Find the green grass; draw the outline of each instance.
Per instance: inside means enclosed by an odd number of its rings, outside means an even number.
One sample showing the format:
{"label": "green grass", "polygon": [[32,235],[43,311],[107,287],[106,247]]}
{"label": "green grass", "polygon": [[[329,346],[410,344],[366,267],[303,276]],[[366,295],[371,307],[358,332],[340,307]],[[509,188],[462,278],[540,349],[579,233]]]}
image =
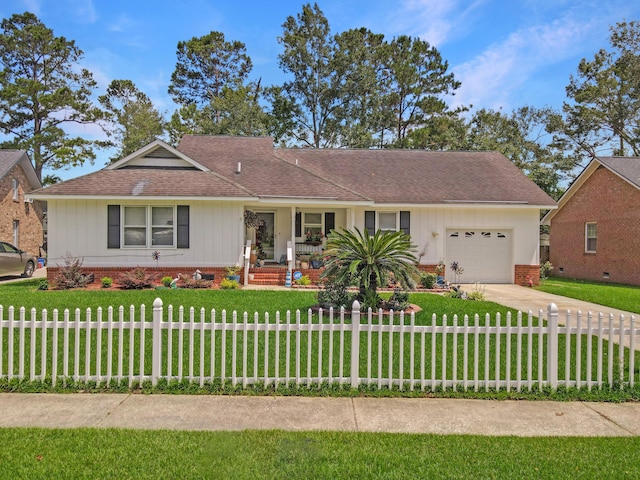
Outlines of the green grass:
{"label": "green grass", "polygon": [[123,479],[206,478],[269,479],[281,478],[338,479],[411,479],[434,478],[460,479],[475,478],[499,479],[542,478],[547,479],[636,478],[640,477],[640,438],[535,438],[366,433],[258,431],[226,432],[141,431],[100,429],[46,430],[45,429],[0,429],[0,477],[15,479],[84,478]]}
{"label": "green grass", "polygon": [[[129,319],[128,305],[135,305],[138,320],[139,305],[146,304],[146,319],[150,322],[153,299],[161,297],[165,305],[184,306],[188,310],[192,306],[196,308],[195,319],[199,323],[199,309],[204,308],[208,320],[212,309],[216,309],[216,321],[221,322],[221,310],[249,312],[247,339],[247,378],[264,377],[264,333],[257,333],[258,351],[257,370],[254,370],[254,351],[253,312],[259,312],[259,322],[264,323],[264,313],[269,312],[271,325],[275,322],[275,312],[282,312],[281,325],[284,320],[284,312],[301,309],[301,323],[308,323],[306,310],[315,304],[315,292],[294,290],[290,291],[246,290],[233,291],[211,290],[168,290],[120,291],[116,290],[66,291],[37,291],[37,281],[27,281],[5,286],[0,290],[0,303],[6,310],[7,305],[34,307],[38,311],[47,307],[51,320],[54,308],[59,310],[79,308],[84,321],[86,308],[92,308],[95,321],[97,307],[125,305],[125,322]],[[433,313],[440,325],[445,314],[451,326],[454,315],[458,315],[458,325],[462,325],[464,315],[470,315],[469,324],[473,326],[473,314],[479,313],[481,326],[485,326],[485,314],[489,315],[494,326],[497,312],[502,316],[501,325],[505,326],[508,312],[512,314],[512,326],[516,323],[516,312],[496,303],[467,301],[425,293],[412,293],[409,300],[424,309],[416,315],[416,325],[431,325]],[[391,367],[394,378],[399,378],[402,366],[402,377],[407,384],[410,378],[410,333],[405,333],[403,355],[400,348],[400,334],[394,333],[391,361],[389,357],[388,334],[382,334],[382,349],[378,349],[379,334],[374,331],[371,335],[371,377],[377,377],[379,357],[384,378]],[[350,376],[350,332],[345,332],[343,340],[337,332],[333,336],[334,357],[332,365],[328,365],[330,336],[326,330],[322,338],[322,377]],[[423,373],[419,361],[423,345],[425,352],[425,378],[430,379],[433,366],[439,379],[442,369],[442,335],[436,335],[434,367],[431,361],[433,346],[431,334],[426,334],[424,338],[416,337],[415,347],[416,361],[413,372],[417,390],[424,394],[418,381]],[[196,377],[200,372],[200,332],[193,332],[195,353],[191,360],[185,347],[181,358],[177,350],[179,332],[173,331],[171,373],[183,379],[189,375],[191,366]],[[298,345],[295,333],[291,334],[289,356],[292,361],[290,375],[295,375],[295,350],[299,345],[302,385],[306,387],[308,334],[302,331]],[[535,333],[529,346],[527,337],[523,339],[524,352],[533,351],[532,378],[538,379],[538,337]],[[285,375],[287,334],[281,330],[278,363],[278,376],[283,383]],[[215,341],[215,378],[221,377],[222,332],[217,331]],[[275,331],[269,334],[269,377],[276,376]],[[226,332],[225,377],[232,375],[232,332]],[[453,334],[447,334],[447,378],[452,379],[454,365]],[[310,366],[312,378],[318,375],[318,332],[314,332]],[[485,334],[478,335],[479,358],[479,379],[485,379]],[[123,330],[123,375],[128,376],[130,331]],[[151,333],[147,331],[144,344],[145,375],[151,375]],[[243,375],[242,360],[244,333],[241,327],[238,331],[236,375]],[[204,376],[211,377],[210,361],[211,336],[206,334],[204,340]],[[86,333],[80,330],[78,373],[84,376]],[[27,391],[32,387],[21,382],[2,380],[0,386],[3,391]],[[459,334],[455,377],[460,381],[463,376],[462,334]],[[637,388],[620,396],[610,389],[602,398],[617,401],[637,398]],[[506,339],[504,333],[501,337],[500,378],[506,377]],[[468,378],[475,376],[473,359],[475,336],[469,336]],[[559,344],[559,379],[564,379],[565,341],[562,335]],[[512,337],[511,379],[516,380],[517,353],[515,331]],[[102,333],[101,375],[106,375],[107,331]],[[136,376],[140,349],[140,332],[133,337],[134,372]],[[586,381],[586,336],[582,336],[581,379]],[[313,382],[308,387],[317,394],[334,395],[336,391]],[[215,393],[228,392],[231,385],[218,382],[203,392]],[[344,371],[340,376],[338,355],[341,339],[345,346]],[[365,357],[368,347],[368,333],[362,333],[360,340],[361,356]],[[8,365],[8,337],[4,335],[3,362],[5,373]],[[59,333],[58,375],[62,375],[62,332]],[[495,379],[495,357],[492,353],[488,363],[489,379]],[[36,349],[36,375],[40,375],[41,347]],[[165,390],[185,390],[181,381],[175,386],[170,381]],[[69,333],[71,353],[75,350],[75,333],[72,329]],[[360,377],[370,376],[365,362],[361,362]],[[425,391],[432,394],[448,394],[432,388],[427,381]],[[90,342],[94,351],[98,335],[94,328]],[[29,353],[30,333],[27,329],[25,336],[26,353]],[[258,386],[252,390],[259,393],[271,393],[268,388]],[[92,353],[90,373],[95,373],[96,356]],[[73,375],[76,366],[70,358],[68,375]],[[490,335],[489,348],[495,351],[495,335]],[[636,356],[634,372],[640,372],[640,356]],[[45,380],[38,388],[47,391],[52,385]],[[114,355],[112,366],[114,376],[119,369]],[[25,361],[25,376],[29,377],[30,361]],[[591,373],[592,380],[596,377],[596,364],[594,360]],[[370,394],[376,389],[370,386],[360,393]],[[524,359],[522,365],[523,379],[528,367]],[[117,329],[114,333],[114,346],[120,338]],[[609,352],[604,341],[605,366]],[[168,363],[166,359],[161,372],[166,375]],[[177,371],[180,358],[184,367],[181,373]],[[571,365],[571,378],[575,377],[576,367]],[[168,333],[164,332],[163,345],[167,345]],[[383,379],[383,390],[392,394]],[[18,334],[14,338],[14,348],[18,348]],[[619,346],[613,345],[613,356],[617,354]],[[50,337],[47,358],[51,358]],[[604,384],[609,383],[605,367]],[[524,316],[522,325],[527,326],[528,318]],[[289,386],[285,385],[277,391],[289,390]],[[576,345],[573,337],[571,349],[575,351]],[[625,351],[625,362],[629,362],[629,354]],[[190,334],[185,330],[183,338],[188,339]],[[394,322],[397,326],[400,318],[395,315]],[[16,375],[18,366],[16,361],[13,368]],[[288,394],[301,394],[295,389]],[[612,382],[618,381],[615,371]],[[110,384],[112,389],[123,388]],[[532,388],[538,388],[535,379]],[[311,321],[318,323],[315,315]],[[93,386],[99,390],[105,386]],[[489,396],[496,394],[487,390]],[[174,311],[174,322],[178,314]]]}
{"label": "green grass", "polygon": [[640,287],[634,286],[600,283],[554,277],[543,281],[537,289],[546,292],[593,303],[621,310],[640,314]]}

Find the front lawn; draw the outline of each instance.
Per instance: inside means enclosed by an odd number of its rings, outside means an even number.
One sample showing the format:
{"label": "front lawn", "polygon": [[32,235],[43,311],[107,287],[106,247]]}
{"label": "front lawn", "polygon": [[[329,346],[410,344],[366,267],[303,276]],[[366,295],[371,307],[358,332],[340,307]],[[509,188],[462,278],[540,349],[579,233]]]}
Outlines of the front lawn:
{"label": "front lawn", "polygon": [[[21,282],[7,284],[0,287],[0,303],[6,310],[9,306],[33,308],[39,311],[45,308],[49,311],[79,308],[83,312],[88,308],[92,309],[123,306],[127,308],[131,305],[138,307],[143,304],[150,313],[154,299],[161,298],[165,307],[172,304],[175,308],[183,305],[186,309],[193,307],[197,310],[204,307],[207,312],[214,308],[218,313],[222,310],[263,314],[268,311],[272,316],[278,311],[283,313],[288,310],[294,312],[298,309],[304,312],[316,304],[316,292],[312,291],[293,289],[288,291],[262,290],[217,290],[203,289],[126,290],[108,289],[89,290],[41,291],[37,290],[40,280],[28,280]],[[492,302],[465,301],[428,293],[412,293],[409,300],[423,309],[416,316],[416,324],[430,324],[434,312],[439,319],[445,314],[450,318],[458,314],[461,318],[466,314],[472,316],[477,313],[483,317],[487,313],[494,317],[498,311],[504,317],[511,309]]]}
{"label": "front lawn", "polygon": [[639,437],[589,438],[580,437],[534,438],[372,433],[255,431],[229,432],[141,431],[105,429],[79,429],[59,430],[0,428],[0,470],[2,478],[21,479],[78,478],[125,478],[148,479],[171,478],[235,478],[239,479],[310,478],[364,478],[395,479],[442,478],[453,479],[482,478],[516,479],[525,478],[572,479],[589,478],[636,478],[640,477]]}
{"label": "front lawn", "polygon": [[634,286],[609,284],[553,277],[543,281],[537,289],[546,292],[593,303],[621,310],[640,314],[640,287]]}
{"label": "front lawn", "polygon": [[[457,348],[453,346],[454,335],[448,334],[444,350],[442,334],[428,334],[416,337],[415,364],[409,352],[411,335],[408,329],[403,336],[396,332],[390,345],[389,334],[361,333],[359,378],[429,379],[447,378],[461,381],[466,370],[468,377],[488,380],[517,378],[516,366],[525,378],[526,371],[531,381],[532,392],[513,392],[511,398],[545,397],[574,398],[622,401],[637,397],[637,389],[629,388],[621,392],[619,388],[574,391],[538,392],[535,384],[544,371],[544,348],[538,348],[538,336],[522,337],[522,355],[518,359],[515,329],[511,337],[511,356],[506,355],[506,334],[500,335],[501,355],[496,355],[496,335],[469,335],[467,356],[462,354],[463,334],[457,336]],[[350,332],[332,337],[326,329],[321,337],[315,332],[313,343],[305,332],[298,340],[282,329],[278,335],[280,346],[276,348],[276,333],[272,330],[268,338],[268,376],[264,372],[264,354],[267,342],[264,334],[255,334],[250,327],[246,334],[233,332],[217,335],[215,344],[209,334],[205,336],[201,345],[199,331],[192,332],[190,344],[196,346],[194,355],[185,347],[183,351],[177,347],[182,334],[173,329],[171,357],[163,359],[162,371],[183,380],[199,376],[230,379],[241,374],[246,378],[275,377],[282,378],[290,361],[293,369],[299,368],[305,378],[343,378],[341,357],[337,354],[343,342],[350,346]],[[265,323],[265,312],[269,313],[270,323],[275,322],[276,312],[282,315],[280,323],[284,322],[284,312],[291,311],[294,323],[296,310],[301,310],[301,323],[308,323],[307,310],[315,304],[316,294],[310,291],[230,290],[146,290],[138,291],[102,290],[38,291],[36,281],[25,282],[3,286],[0,290],[0,302],[6,320],[9,306],[35,308],[39,314],[45,307],[51,320],[54,310],[79,309],[82,319],[87,309],[125,306],[125,316],[130,305],[146,305],[146,320],[150,322],[154,298],[161,297],[165,305],[184,306],[187,314],[190,307],[195,308],[195,321],[199,322],[199,309],[205,309],[205,318],[210,318],[211,310],[215,308],[217,321],[221,321],[221,310],[231,311],[248,312],[250,325],[254,322],[253,312],[258,312],[258,323]],[[409,300],[423,309],[416,316],[416,325],[433,325],[442,325],[446,314],[448,326],[452,324],[454,315],[458,315],[458,325],[462,325],[465,314],[469,316],[469,325],[475,325],[474,315],[478,313],[480,325],[485,326],[489,317],[491,325],[495,325],[497,313],[501,315],[501,326],[506,324],[508,312],[512,314],[511,325],[516,326],[517,313],[499,304],[448,298],[428,293],[411,293]],[[603,344],[602,363],[593,362],[588,370],[587,339],[584,334],[581,338],[581,368],[575,364],[577,342],[575,335],[571,340],[570,378],[595,379],[600,365],[606,366],[610,357],[617,357],[619,345],[612,345],[611,351]],[[150,359],[152,352],[152,335],[146,335],[142,345],[137,335],[130,343],[129,330],[123,330],[122,335],[123,350],[120,364],[114,356],[111,363],[114,373],[122,365],[123,369],[119,376],[138,375],[136,368],[127,359],[138,359],[144,346],[144,358]],[[86,333],[80,332],[78,339],[79,350],[76,356],[69,358],[69,373],[78,376],[96,362],[95,354],[85,357]],[[51,384],[35,385],[3,379],[0,388],[6,391],[35,389],[43,392],[51,389]],[[395,395],[397,386],[390,390],[382,379],[383,389],[367,385],[349,394]],[[329,389],[323,384],[310,389],[303,385],[308,394],[345,394],[344,389],[335,385]],[[197,382],[187,384],[162,381],[164,390],[191,393]],[[563,335],[559,340],[559,380],[565,379],[566,343]],[[107,332],[102,330],[101,376],[107,375]],[[3,335],[0,361],[6,375],[8,363],[8,335]],[[203,392],[229,392],[229,386],[216,381]],[[605,366],[604,384],[618,381],[617,372],[608,372]],[[431,388],[427,383],[426,388],[430,394],[451,394],[450,388],[444,392],[437,386]],[[35,375],[39,375],[41,348],[36,348]],[[349,376],[349,354],[348,348],[344,355],[345,376]],[[626,349],[623,366],[627,372],[631,359]],[[24,363],[25,375],[29,379],[31,363],[28,358]],[[256,385],[255,393],[271,394],[271,390]],[[151,375],[151,361],[144,363],[144,375]],[[247,369],[244,373],[241,353],[247,351]],[[482,396],[472,387],[461,395]],[[635,356],[633,371],[640,369],[640,356]],[[97,334],[94,329],[89,344],[97,345]],[[597,358],[597,342],[592,343],[592,357]],[[63,365],[62,350],[58,348],[58,366]],[[287,386],[281,385],[277,393],[286,394]],[[28,330],[25,334],[25,345],[31,344]],[[168,345],[168,333],[164,333],[162,343]],[[417,386],[414,394],[422,395],[421,386]],[[335,353],[332,359],[328,349],[331,344]],[[420,361],[421,351],[426,351],[425,361]],[[486,396],[496,396],[487,386]],[[63,334],[60,330],[58,342],[62,346]],[[295,359],[295,351],[300,350],[299,363]],[[15,376],[19,364],[15,360],[13,367]],[[524,328],[529,324],[525,315],[522,320]],[[301,394],[294,387],[289,394]],[[316,314],[311,321],[316,324],[319,318]],[[393,324],[398,325],[399,318],[396,314]],[[537,325],[539,319],[533,318],[532,325]],[[119,337],[115,331],[113,346]],[[235,365],[238,375],[231,373]],[[18,342],[19,335],[15,334],[14,342]],[[72,347],[75,338],[71,331]],[[289,339],[294,347],[289,350]],[[219,359],[215,365],[211,358]],[[220,372],[223,364],[226,373]],[[234,357],[235,347],[239,355]]]}

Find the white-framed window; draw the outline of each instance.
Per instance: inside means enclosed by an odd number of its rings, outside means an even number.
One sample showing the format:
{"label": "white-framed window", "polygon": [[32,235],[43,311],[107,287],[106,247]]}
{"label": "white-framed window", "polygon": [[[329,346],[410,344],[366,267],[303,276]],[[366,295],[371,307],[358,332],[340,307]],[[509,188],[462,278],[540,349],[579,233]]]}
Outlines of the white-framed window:
{"label": "white-framed window", "polygon": [[399,231],[399,217],[398,212],[394,211],[392,212],[377,212],[377,220],[378,228],[382,231]]}
{"label": "white-framed window", "polygon": [[587,222],[585,225],[585,252],[590,253],[596,253],[597,239],[597,224],[594,222]]}
{"label": "white-framed window", "polygon": [[323,234],[323,214],[318,212],[303,212],[303,236],[306,238],[310,234],[313,240],[320,241]]}
{"label": "white-framed window", "polygon": [[386,231],[403,231],[405,234],[410,235],[410,211],[381,211],[365,211],[364,214],[365,227],[371,236],[378,230],[385,232]]}
{"label": "white-framed window", "polygon": [[122,218],[123,218],[122,226],[123,244],[124,247],[174,247],[176,244],[176,216],[175,207],[171,206],[123,206]]}
{"label": "white-framed window", "polygon": [[19,181],[16,179],[12,179],[13,199],[14,201],[18,201],[19,197]]}

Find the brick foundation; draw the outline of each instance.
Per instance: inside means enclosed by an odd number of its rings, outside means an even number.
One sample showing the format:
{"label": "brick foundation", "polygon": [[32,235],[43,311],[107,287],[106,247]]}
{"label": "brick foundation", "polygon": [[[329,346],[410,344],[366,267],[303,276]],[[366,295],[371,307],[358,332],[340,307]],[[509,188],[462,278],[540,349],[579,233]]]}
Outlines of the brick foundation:
{"label": "brick foundation", "polygon": [[[116,287],[118,283],[118,278],[122,273],[130,271],[137,267],[83,267],[81,269],[84,274],[94,274],[94,284],[100,284],[103,277],[108,277],[112,279]],[[196,269],[193,267],[144,267],[143,269],[147,272],[155,274],[157,285],[161,285],[161,279],[165,276],[169,276],[175,278],[180,274],[191,276]],[[209,268],[199,269],[202,274],[215,274],[214,283],[218,284],[225,278],[227,273],[225,267],[213,267]],[[53,283],[62,267],[47,267],[47,280]],[[243,274],[241,270],[241,279]]]}

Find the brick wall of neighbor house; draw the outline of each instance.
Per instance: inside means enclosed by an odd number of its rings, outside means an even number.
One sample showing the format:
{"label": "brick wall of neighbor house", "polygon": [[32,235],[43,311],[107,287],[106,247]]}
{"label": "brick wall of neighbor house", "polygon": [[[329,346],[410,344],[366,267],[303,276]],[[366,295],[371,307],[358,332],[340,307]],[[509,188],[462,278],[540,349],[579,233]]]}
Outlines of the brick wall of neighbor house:
{"label": "brick wall of neighbor house", "polygon": [[[38,247],[43,244],[43,209],[40,202],[24,203],[24,193],[32,191],[31,186],[21,166],[16,164],[0,181],[0,240],[14,244],[13,231],[13,220],[19,220],[19,243],[17,247],[35,255],[39,253]],[[19,192],[17,201],[13,199],[13,181],[15,177],[19,182]]]}
{"label": "brick wall of neighbor house", "polygon": [[[554,276],[628,284],[640,285],[640,191],[601,166],[585,182],[551,220],[550,237],[550,260],[554,267],[552,272]],[[585,253],[585,222],[597,222],[597,240],[596,253]]]}

